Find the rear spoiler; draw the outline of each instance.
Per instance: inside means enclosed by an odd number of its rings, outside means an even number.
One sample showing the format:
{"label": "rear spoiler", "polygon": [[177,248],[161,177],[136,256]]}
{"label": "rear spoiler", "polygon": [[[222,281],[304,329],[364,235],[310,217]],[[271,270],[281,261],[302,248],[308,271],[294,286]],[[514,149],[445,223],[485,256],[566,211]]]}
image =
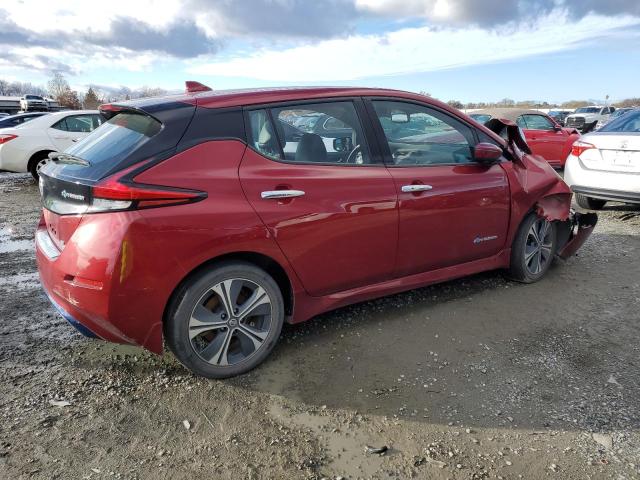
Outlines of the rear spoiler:
{"label": "rear spoiler", "polygon": [[108,120],[112,118],[117,114],[126,112],[142,114],[153,118],[161,123],[159,119],[152,115],[148,112],[141,108],[129,105],[109,104],[103,104],[98,107],[101,116]]}

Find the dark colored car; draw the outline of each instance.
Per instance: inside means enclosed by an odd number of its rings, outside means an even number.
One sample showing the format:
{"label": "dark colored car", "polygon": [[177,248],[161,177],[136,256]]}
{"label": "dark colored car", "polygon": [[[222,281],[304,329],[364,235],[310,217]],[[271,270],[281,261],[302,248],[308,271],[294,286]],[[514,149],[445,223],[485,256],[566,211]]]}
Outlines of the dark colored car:
{"label": "dark colored car", "polygon": [[[36,235],[37,261],[43,288],[62,316],[86,334],[114,342],[139,345],[156,353],[163,352],[163,338],[182,363],[199,375],[217,379],[243,373],[263,361],[275,345],[284,322],[297,323],[341,306],[488,270],[505,268],[516,281],[535,282],[544,275],[556,255],[567,258],[581,246],[595,225],[596,216],[570,213],[571,191],[547,163],[531,155],[517,128],[508,127],[507,140],[443,103],[424,96],[392,90],[356,88],[310,88],[208,92],[208,87],[189,82],[186,95],[102,105],[105,123],[44,167],[40,175],[43,209]],[[289,142],[281,119],[291,120],[303,110],[336,119],[349,136],[333,138],[307,132]],[[390,125],[422,133],[398,136]]]}
{"label": "dark colored car", "polygon": [[523,130],[525,138],[533,153],[541,156],[555,168],[563,168],[574,142],[579,139],[580,135],[578,131],[572,128],[564,128],[548,115],[536,110],[526,110],[514,108],[493,108],[495,109],[478,110],[469,115],[481,124],[495,118],[513,121]]}
{"label": "dark colored car", "polygon": [[0,128],[7,128],[14,127],[38,117],[49,114],[46,112],[37,112],[31,113],[18,114],[0,118]]}
{"label": "dark colored car", "polygon": [[572,114],[574,112],[571,110],[551,110],[548,112],[548,116],[550,117],[559,124],[561,125],[565,125],[565,121],[568,115]]}

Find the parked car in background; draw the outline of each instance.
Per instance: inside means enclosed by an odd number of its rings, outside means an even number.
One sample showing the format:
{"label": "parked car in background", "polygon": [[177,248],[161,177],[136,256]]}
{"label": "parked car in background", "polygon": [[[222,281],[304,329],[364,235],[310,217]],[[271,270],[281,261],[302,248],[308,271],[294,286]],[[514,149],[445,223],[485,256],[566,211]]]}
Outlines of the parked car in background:
{"label": "parked car in background", "polygon": [[34,111],[49,111],[48,102],[44,98],[38,95],[26,94],[28,95],[23,95],[20,99],[20,107],[23,112]]}
{"label": "parked car in background", "polygon": [[493,108],[473,112],[469,115],[481,124],[495,118],[509,120],[516,123],[523,131],[525,138],[533,153],[541,156],[555,168],[563,168],[567,157],[573,144],[580,136],[576,129],[563,127],[548,115],[536,110],[526,110],[514,108]]}
{"label": "parked car in background", "polygon": [[49,154],[53,152],[62,152],[87,135],[101,124],[103,120],[98,111],[94,110],[72,111],[56,112],[44,115],[17,126],[0,130],[0,170],[6,170],[16,172],[30,172],[37,180],[39,171],[49,160]]}
{"label": "parked car in background", "polygon": [[628,112],[639,107],[622,107],[624,108],[619,108],[614,111],[608,118],[599,120],[594,130],[598,130],[611,121],[619,117]]}
{"label": "parked car in background", "polygon": [[640,204],[640,108],[621,116],[607,124],[600,130],[583,136],[573,147],[567,162],[565,172],[565,180],[576,194],[577,203],[583,208],[597,210],[603,208],[608,201],[616,201],[636,204]]}
{"label": "parked car in background", "polygon": [[33,113],[15,114],[17,115],[5,116],[4,118],[0,118],[0,129],[4,128],[13,127],[17,126],[21,124],[42,116],[49,114],[46,112],[31,112]]}
{"label": "parked car in background", "polygon": [[564,110],[557,109],[553,110],[549,110],[548,115],[552,118],[559,124],[564,126],[565,124],[566,117],[572,113],[573,113],[573,110]]}
{"label": "parked car in background", "polygon": [[[392,90],[330,87],[208,92],[206,86],[188,81],[187,94],[102,105],[105,124],[46,165],[39,176],[44,210],[36,234],[37,262],[44,290],[61,314],[85,333],[115,342],[135,344],[161,354],[164,339],[180,361],[197,374],[216,379],[241,374],[261,363],[275,346],[284,322],[296,323],[341,306],[482,271],[505,268],[515,280],[530,283],[542,278],[556,255],[566,258],[575,252],[591,232],[597,216],[570,213],[571,190],[544,160],[531,155],[517,127],[509,127],[508,141],[445,104],[425,96]],[[305,131],[291,150],[282,119],[291,119],[301,110],[338,119],[345,136],[334,138],[335,152],[328,151],[321,135]],[[400,135],[389,125],[401,125]]]}
{"label": "parked car in background", "polygon": [[615,110],[615,107],[607,106],[588,106],[577,108],[574,113],[568,115],[565,121],[565,126],[577,129],[583,133],[587,133],[595,128],[599,120],[600,121],[606,121]]}

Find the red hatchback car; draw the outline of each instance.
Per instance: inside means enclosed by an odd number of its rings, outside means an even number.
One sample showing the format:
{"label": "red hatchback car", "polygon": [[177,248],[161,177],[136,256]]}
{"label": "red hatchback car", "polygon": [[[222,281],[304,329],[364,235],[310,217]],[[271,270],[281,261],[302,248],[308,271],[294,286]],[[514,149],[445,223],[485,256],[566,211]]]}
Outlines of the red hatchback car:
{"label": "red hatchback car", "polygon": [[555,168],[563,168],[570,153],[574,142],[580,138],[580,134],[575,128],[566,128],[557,123],[554,119],[540,111],[511,108],[496,108],[475,111],[469,114],[475,120],[484,124],[493,119],[504,119],[514,122],[523,130],[525,138],[533,154],[542,156],[546,160]]}
{"label": "red hatchback car", "polygon": [[[106,123],[64,153],[55,155],[39,176],[44,210],[36,235],[38,268],[45,291],[62,316],[86,334],[114,342],[138,345],[162,354],[164,337],[177,358],[194,373],[216,379],[243,373],[263,361],[276,344],[283,322],[298,323],[336,307],[488,270],[505,268],[516,281],[532,282],[542,278],[556,255],[567,258],[579,248],[594,227],[596,216],[570,213],[571,191],[548,164],[530,155],[516,125],[508,125],[508,141],[441,102],[424,96],[399,91],[356,88],[296,88],[216,92],[190,81],[186,94],[101,106]],[[322,119],[323,135],[296,128],[314,116]]]}

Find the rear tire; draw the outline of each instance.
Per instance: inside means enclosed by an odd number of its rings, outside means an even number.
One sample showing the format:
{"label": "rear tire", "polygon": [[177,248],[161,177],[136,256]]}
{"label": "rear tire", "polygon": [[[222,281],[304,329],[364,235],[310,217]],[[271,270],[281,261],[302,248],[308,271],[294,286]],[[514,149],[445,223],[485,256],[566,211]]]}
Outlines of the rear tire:
{"label": "rear tire", "polygon": [[211,269],[199,272],[187,281],[174,298],[165,322],[165,334],[168,345],[180,362],[195,374],[208,378],[218,379],[232,377],[249,371],[262,362],[269,354],[278,340],[284,320],[284,304],[281,292],[273,278],[264,271],[251,264],[243,262],[224,262]]}
{"label": "rear tire", "polygon": [[39,179],[39,171],[45,164],[49,162],[49,152],[40,153],[36,154],[29,160],[28,169],[31,174],[36,181],[40,180]]}
{"label": "rear tire", "polygon": [[524,283],[532,283],[541,279],[548,270],[552,263],[557,250],[557,237],[556,224],[531,212],[523,221],[518,230],[512,246],[510,266],[508,273],[511,279]]}
{"label": "rear tire", "polygon": [[594,210],[600,210],[604,207],[607,202],[606,200],[595,199],[581,194],[576,194],[576,203],[581,207],[585,209]]}

